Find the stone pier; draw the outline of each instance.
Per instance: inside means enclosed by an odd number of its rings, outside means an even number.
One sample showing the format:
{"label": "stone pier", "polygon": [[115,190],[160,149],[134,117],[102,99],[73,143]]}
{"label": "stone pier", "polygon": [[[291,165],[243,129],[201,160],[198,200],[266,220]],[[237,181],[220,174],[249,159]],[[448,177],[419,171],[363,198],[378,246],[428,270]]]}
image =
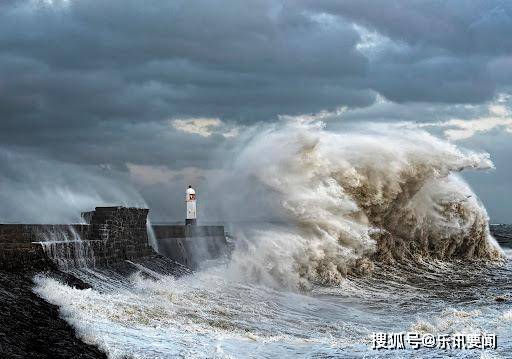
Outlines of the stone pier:
{"label": "stone pier", "polygon": [[[86,224],[57,225],[49,224],[0,224],[0,269],[8,270],[25,269],[41,269],[56,263],[60,265],[71,265],[106,266],[122,261],[156,254],[148,242],[147,223],[148,209],[119,207],[98,207],[93,211],[81,213]],[[160,254],[168,257],[191,268],[196,268],[200,261],[210,259],[221,254],[220,250],[225,244],[224,230],[223,226],[197,226],[159,225],[154,227]]]}

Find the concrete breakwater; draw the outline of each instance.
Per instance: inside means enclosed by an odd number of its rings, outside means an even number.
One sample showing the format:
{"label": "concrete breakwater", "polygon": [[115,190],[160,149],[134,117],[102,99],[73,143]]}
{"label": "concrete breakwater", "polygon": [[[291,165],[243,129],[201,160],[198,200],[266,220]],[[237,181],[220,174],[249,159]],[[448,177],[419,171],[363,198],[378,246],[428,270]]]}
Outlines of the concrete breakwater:
{"label": "concrete breakwater", "polygon": [[[147,221],[148,209],[119,207],[96,207],[95,211],[85,212],[82,215],[86,224],[61,225],[17,224],[0,224],[0,269],[8,270],[25,269],[44,269],[54,262],[60,267],[105,266],[125,260],[134,259],[156,254],[154,250],[149,244],[147,229]],[[219,255],[225,247],[224,227],[220,226],[197,226],[159,225],[153,227],[160,254],[167,256],[184,265],[195,268],[201,260],[206,260]]]}

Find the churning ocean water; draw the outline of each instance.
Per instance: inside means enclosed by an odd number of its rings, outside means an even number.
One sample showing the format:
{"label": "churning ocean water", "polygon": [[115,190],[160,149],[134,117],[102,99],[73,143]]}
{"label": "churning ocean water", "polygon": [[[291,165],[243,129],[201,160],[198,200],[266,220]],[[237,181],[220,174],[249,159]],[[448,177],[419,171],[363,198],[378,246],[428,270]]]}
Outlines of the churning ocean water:
{"label": "churning ocean water", "polygon": [[[214,268],[179,278],[159,275],[141,268],[141,273],[127,278],[90,270],[77,270],[73,273],[93,285],[92,289],[81,290],[73,288],[47,277],[36,277],[36,292],[49,301],[60,306],[63,317],[75,327],[83,340],[98,345],[113,358],[360,358],[370,357],[441,358],[447,357],[468,358],[509,358],[512,351],[512,304],[510,300],[504,303],[496,302],[495,298],[512,292],[512,267],[509,261],[497,266],[475,266],[457,262],[452,263],[432,262],[421,267],[377,267],[370,277],[348,277],[336,287],[314,286],[306,292],[293,292],[227,279],[223,273],[226,267]],[[420,349],[392,350],[372,350],[373,333],[392,333],[409,332],[453,335],[457,333],[494,333],[497,338],[497,350]]]}
{"label": "churning ocean water", "polygon": [[[68,269],[75,275],[91,285],[91,289],[80,290],[66,285],[51,277],[36,276],[35,292],[60,308],[62,316],[75,327],[82,340],[98,345],[113,358],[506,358],[512,357],[512,270],[510,249],[501,249],[489,232],[488,217],[483,205],[458,173],[462,171],[485,169],[493,166],[488,155],[465,150],[422,131],[384,128],[358,133],[332,133],[317,123],[291,123],[269,127],[247,141],[225,171],[235,174],[219,179],[218,192],[231,208],[254,215],[263,213],[278,221],[234,229],[235,247],[230,257],[206,264],[197,272],[177,277],[160,274],[138,263],[134,275],[122,276],[106,269],[88,268]],[[442,337],[496,337],[496,349],[474,349],[436,348],[372,349],[381,333]]]}

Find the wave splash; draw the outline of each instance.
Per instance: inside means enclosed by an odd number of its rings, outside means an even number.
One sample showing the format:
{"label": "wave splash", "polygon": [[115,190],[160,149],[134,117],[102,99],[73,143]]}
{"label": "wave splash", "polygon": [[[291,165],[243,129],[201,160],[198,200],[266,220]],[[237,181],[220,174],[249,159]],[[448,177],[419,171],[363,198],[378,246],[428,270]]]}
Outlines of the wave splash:
{"label": "wave splash", "polygon": [[224,196],[230,208],[239,208],[244,215],[264,214],[274,220],[294,225],[257,228],[241,234],[241,244],[232,257],[231,272],[274,285],[290,287],[306,287],[313,283],[328,285],[339,283],[346,275],[371,271],[375,262],[409,261],[418,258],[431,257],[444,260],[457,258],[487,260],[502,258],[501,250],[489,233],[487,212],[475,194],[457,173],[467,169],[488,169],[494,167],[488,154],[463,150],[424,131],[381,127],[367,132],[334,133],[326,130],[322,123],[289,122],[261,131],[245,143],[229,167],[231,175],[222,181],[221,187],[230,189]]}

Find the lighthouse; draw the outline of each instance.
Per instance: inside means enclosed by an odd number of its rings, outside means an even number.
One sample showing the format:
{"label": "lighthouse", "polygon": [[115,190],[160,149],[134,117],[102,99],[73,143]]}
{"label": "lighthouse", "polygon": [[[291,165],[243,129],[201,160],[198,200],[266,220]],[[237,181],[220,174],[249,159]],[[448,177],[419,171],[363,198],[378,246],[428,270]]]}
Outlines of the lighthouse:
{"label": "lighthouse", "polygon": [[185,224],[188,225],[196,225],[197,218],[196,209],[196,193],[194,189],[189,185],[189,186],[186,191],[186,195],[185,199],[186,203],[186,212],[187,210]]}

